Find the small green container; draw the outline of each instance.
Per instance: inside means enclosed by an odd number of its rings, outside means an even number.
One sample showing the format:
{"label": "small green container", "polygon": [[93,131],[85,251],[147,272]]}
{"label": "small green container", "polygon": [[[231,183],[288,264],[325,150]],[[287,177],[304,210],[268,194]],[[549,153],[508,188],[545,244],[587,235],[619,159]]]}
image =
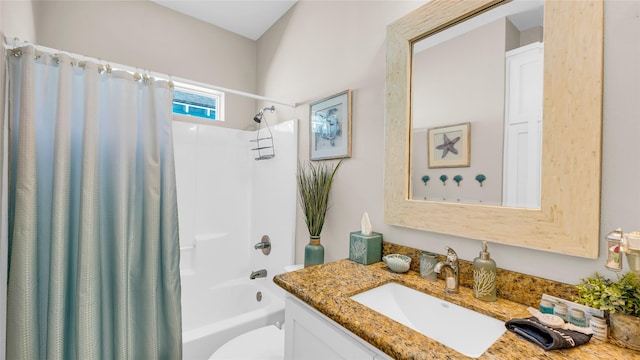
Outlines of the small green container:
{"label": "small green container", "polygon": [[323,245],[321,245],[319,236],[315,238],[310,238],[310,242],[306,245],[304,255],[304,266],[305,268],[316,265],[323,264],[324,262],[324,249]]}
{"label": "small green container", "polygon": [[373,232],[371,235],[363,235],[360,231],[350,232],[350,238],[349,259],[362,264],[367,265],[381,261],[382,257],[382,234]]}

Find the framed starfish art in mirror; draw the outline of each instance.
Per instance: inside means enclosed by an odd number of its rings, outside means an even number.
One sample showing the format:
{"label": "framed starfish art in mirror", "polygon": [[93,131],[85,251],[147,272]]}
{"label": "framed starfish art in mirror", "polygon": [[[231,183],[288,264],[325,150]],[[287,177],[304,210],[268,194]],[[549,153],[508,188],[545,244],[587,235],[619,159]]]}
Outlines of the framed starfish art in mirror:
{"label": "framed starfish art in mirror", "polygon": [[470,167],[470,122],[465,123],[434,128],[430,128],[427,133],[428,153],[428,168],[434,168],[461,167]]}

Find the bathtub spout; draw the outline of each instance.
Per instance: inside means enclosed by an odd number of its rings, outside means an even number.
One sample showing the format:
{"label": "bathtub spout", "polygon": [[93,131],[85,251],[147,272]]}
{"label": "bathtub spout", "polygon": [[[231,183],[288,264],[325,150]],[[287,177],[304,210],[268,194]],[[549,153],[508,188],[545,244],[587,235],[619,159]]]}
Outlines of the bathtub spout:
{"label": "bathtub spout", "polygon": [[266,269],[262,269],[257,271],[252,271],[250,278],[252,280],[258,278],[262,278],[267,276],[267,271]]}

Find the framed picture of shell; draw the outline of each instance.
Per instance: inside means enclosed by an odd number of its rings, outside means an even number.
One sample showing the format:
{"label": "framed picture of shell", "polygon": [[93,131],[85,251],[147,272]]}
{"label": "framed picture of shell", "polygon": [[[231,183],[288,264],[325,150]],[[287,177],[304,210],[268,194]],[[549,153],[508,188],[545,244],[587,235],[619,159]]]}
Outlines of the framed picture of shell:
{"label": "framed picture of shell", "polygon": [[346,158],[351,156],[351,103],[352,93],[350,89],[342,92],[314,102],[310,104],[310,160],[322,160],[329,159]]}

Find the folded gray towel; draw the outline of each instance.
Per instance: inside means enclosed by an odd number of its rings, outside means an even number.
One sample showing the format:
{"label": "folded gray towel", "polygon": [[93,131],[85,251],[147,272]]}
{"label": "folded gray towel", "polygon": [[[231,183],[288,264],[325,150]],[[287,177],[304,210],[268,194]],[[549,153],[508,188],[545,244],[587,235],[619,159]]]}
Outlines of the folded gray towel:
{"label": "folded gray towel", "polygon": [[579,332],[550,327],[543,324],[535,317],[520,319],[511,319],[505,323],[506,328],[521,337],[541,347],[546,350],[553,350],[558,349],[571,348],[588,343],[592,335],[587,335]]}

